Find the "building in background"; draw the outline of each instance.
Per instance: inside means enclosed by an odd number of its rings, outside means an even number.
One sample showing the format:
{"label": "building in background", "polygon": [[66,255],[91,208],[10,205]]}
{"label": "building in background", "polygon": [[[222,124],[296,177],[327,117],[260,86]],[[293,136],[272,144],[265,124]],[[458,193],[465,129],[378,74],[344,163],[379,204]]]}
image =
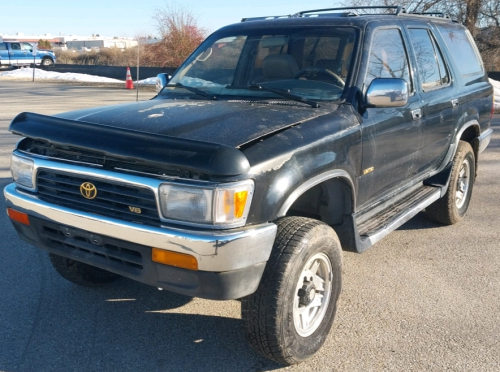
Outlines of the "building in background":
{"label": "building in background", "polygon": [[4,41],[16,41],[36,43],[41,39],[49,41],[54,49],[69,50],[73,49],[83,51],[89,51],[93,49],[108,48],[114,48],[125,49],[137,46],[138,45],[137,40],[130,37],[103,37],[98,34],[94,34],[91,36],[79,36],[75,35],[63,36],[65,35],[54,36],[50,34],[36,35],[25,35],[22,33],[10,34],[0,34]]}

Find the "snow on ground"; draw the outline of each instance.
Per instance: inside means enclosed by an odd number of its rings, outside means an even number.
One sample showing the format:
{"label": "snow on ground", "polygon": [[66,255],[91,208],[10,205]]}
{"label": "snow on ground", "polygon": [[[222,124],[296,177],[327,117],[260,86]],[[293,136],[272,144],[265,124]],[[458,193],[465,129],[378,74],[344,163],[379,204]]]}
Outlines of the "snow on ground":
{"label": "snow on ground", "polygon": [[142,84],[148,84],[155,85],[156,83],[156,77],[151,77],[143,80],[139,80],[139,83]]}
{"label": "snow on ground", "polygon": [[495,112],[500,113],[500,82],[496,81],[492,79],[489,79],[490,83],[493,85],[494,89],[494,104]]}
{"label": "snow on ground", "polygon": [[[92,75],[76,73],[63,73],[52,71],[48,71],[39,69],[35,69],[35,80],[41,80],[48,79],[52,80],[71,81],[93,82],[102,83],[117,83],[124,84],[124,81],[110,78]],[[0,72],[0,77],[21,78],[33,78],[33,68],[22,68],[4,72]],[[140,84],[156,84],[156,77],[142,80],[139,81]]]}
{"label": "snow on ground", "polygon": [[[123,85],[124,81],[115,79],[86,74],[74,73],[61,73],[53,71],[48,71],[39,69],[35,69],[35,80],[41,80],[45,79],[67,81],[97,82],[98,83],[119,83]],[[0,72],[0,77],[21,78],[32,78],[33,74],[33,68],[22,68],[4,72]],[[490,83],[494,86],[494,102],[495,112],[500,112],[500,82],[495,80],[489,79]],[[156,82],[156,77],[152,77],[138,81],[141,84],[147,84],[154,85]],[[197,83],[193,80],[200,80],[198,79],[192,79],[191,83]]]}

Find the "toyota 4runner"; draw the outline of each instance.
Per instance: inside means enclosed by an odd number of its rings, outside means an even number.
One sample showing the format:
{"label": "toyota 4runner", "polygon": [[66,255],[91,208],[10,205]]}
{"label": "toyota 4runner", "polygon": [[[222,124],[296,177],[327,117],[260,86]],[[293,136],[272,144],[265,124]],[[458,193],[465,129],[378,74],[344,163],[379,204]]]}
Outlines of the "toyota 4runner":
{"label": "toyota 4runner", "polygon": [[218,300],[241,299],[242,318],[251,346],[266,357],[287,365],[303,361],[320,349],[331,329],[341,289],[342,249],[362,252],[421,211],[442,225],[462,221],[470,203],[479,155],[490,142],[493,92],[472,37],[464,27],[442,15],[409,14],[399,7],[325,9],[301,12],[291,16],[252,18],[220,29],[208,37],[171,77],[159,76],[165,84],[157,96],[149,101],[64,113],[50,117],[33,113],[21,113],[11,122],[10,131],[23,137],[14,151],[12,161],[13,182],[4,189],[8,215],[22,239],[49,252],[54,269],[65,278],[80,285],[95,286],[110,282],[121,276],[186,295]]}

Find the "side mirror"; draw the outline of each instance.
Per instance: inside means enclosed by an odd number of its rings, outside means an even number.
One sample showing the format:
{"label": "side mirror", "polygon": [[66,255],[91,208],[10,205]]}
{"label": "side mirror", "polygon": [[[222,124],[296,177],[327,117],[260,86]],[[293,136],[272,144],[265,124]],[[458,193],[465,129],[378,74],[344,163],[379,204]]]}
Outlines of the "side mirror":
{"label": "side mirror", "polygon": [[368,107],[398,107],[405,106],[408,101],[408,84],[404,79],[394,78],[377,78],[372,81],[366,93],[366,102]]}
{"label": "side mirror", "polygon": [[171,77],[167,74],[165,73],[161,73],[157,75],[156,80],[156,92],[158,93],[162,90],[165,85],[167,85]]}

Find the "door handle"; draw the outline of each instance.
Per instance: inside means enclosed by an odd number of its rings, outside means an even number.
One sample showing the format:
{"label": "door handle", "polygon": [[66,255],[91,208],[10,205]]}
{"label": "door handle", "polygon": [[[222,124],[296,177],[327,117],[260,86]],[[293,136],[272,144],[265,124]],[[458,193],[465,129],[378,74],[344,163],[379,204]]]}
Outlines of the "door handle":
{"label": "door handle", "polygon": [[452,108],[457,108],[459,105],[459,100],[457,99],[453,99],[451,100]]}
{"label": "door handle", "polygon": [[411,111],[413,121],[414,120],[418,120],[422,118],[422,113],[421,109],[415,109]]}

